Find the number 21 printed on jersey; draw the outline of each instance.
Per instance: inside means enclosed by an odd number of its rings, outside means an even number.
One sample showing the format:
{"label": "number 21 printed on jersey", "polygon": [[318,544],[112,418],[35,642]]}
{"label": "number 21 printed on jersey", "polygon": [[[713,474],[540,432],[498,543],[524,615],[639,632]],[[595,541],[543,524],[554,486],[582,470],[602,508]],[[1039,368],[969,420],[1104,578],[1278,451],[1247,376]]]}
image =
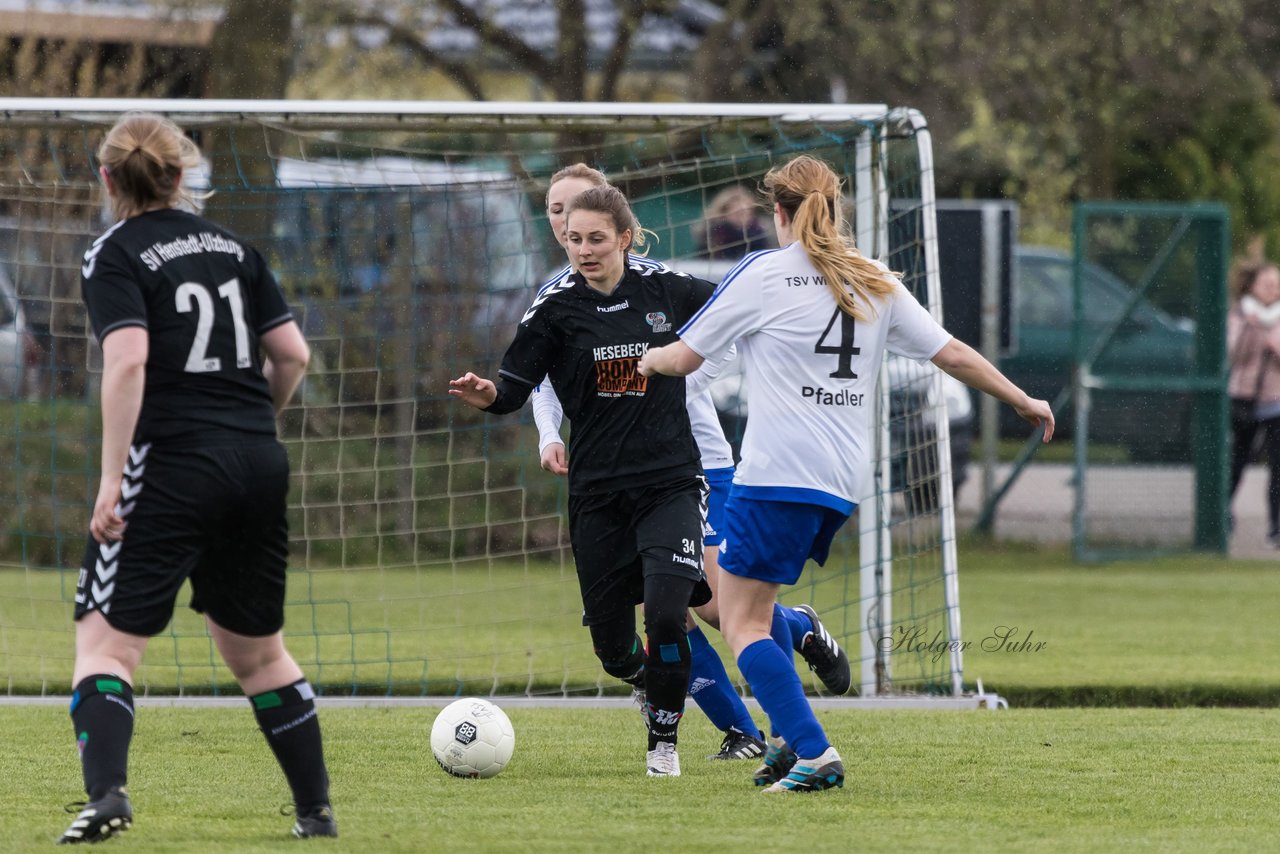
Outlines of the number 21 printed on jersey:
{"label": "number 21 printed on jersey", "polygon": [[[197,328],[185,366],[185,372],[196,373],[215,372],[222,369],[221,358],[208,356],[208,348],[217,312],[217,306],[207,287],[198,283],[188,282],[178,286],[175,294],[177,311],[181,313],[197,312],[196,322]],[[236,368],[248,368],[251,364],[248,328],[244,318],[244,312],[238,279],[233,279],[217,287],[217,292],[228,304],[234,329]]]}

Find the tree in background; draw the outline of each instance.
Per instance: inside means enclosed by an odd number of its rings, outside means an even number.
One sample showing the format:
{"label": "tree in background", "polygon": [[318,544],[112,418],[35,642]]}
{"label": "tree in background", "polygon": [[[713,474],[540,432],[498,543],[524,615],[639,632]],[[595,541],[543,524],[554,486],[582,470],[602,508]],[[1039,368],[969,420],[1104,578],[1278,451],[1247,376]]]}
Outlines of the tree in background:
{"label": "tree in background", "polygon": [[[677,0],[616,0],[612,40],[602,49],[588,27],[588,0],[510,0],[494,4],[469,0],[402,0],[390,3],[367,0],[314,0],[301,9],[306,27],[313,33],[325,32],[330,37],[314,40],[305,62],[318,80],[335,81],[334,59],[347,72],[356,71],[360,60],[349,48],[362,45],[376,32],[375,42],[395,49],[388,61],[399,61],[402,73],[406,59],[439,74],[454,89],[443,96],[484,100],[509,97],[503,90],[504,76],[494,72],[512,69],[535,82],[536,90],[557,101],[612,101],[621,98],[620,80],[629,66],[636,33],[653,16],[670,14]],[[434,44],[432,34],[443,28],[473,36],[474,47],[461,49]],[[392,85],[396,82],[365,79],[366,86]],[[439,92],[422,92],[422,98],[441,98]]]}
{"label": "tree in background", "polygon": [[[291,75],[294,46],[294,0],[273,0],[267,4],[257,0],[225,0],[223,16],[213,39],[206,97],[234,99],[279,99],[285,97]],[[272,146],[273,134],[260,128],[249,126],[242,130],[208,134],[202,142],[211,166],[213,186],[223,188],[257,188],[273,186],[275,174]],[[245,194],[224,190],[209,199],[206,209],[214,219],[253,242],[272,233],[273,211],[271,204],[246,204]]]}
{"label": "tree in background", "polygon": [[1272,246],[1280,246],[1280,185],[1273,180],[1280,157],[1280,4],[1263,0],[1140,0],[1120,5],[1107,0],[1049,3],[1038,0],[912,0],[845,2],[813,0],[712,0],[725,14],[706,33],[691,97],[710,100],[824,100],[821,89],[847,100],[916,106],[934,129],[939,195],[1013,198],[1022,204],[1024,232],[1030,241],[1064,244],[1069,238],[1070,202],[1077,199],[1221,200],[1230,206],[1238,245],[1257,234],[1270,234]]}
{"label": "tree in background", "polygon": [[[400,98],[544,98],[575,101],[645,99],[664,85],[691,100],[781,102],[867,101],[920,107],[934,131],[939,194],[947,196],[1012,198],[1020,202],[1028,240],[1065,244],[1070,202],[1076,199],[1219,199],[1230,205],[1238,246],[1257,234],[1280,247],[1280,185],[1273,180],[1280,157],[1280,5],[1270,0],[1081,0],[1069,4],[1028,0],[737,0],[616,0],[612,5],[582,0],[327,0],[256,3],[249,0],[156,0],[155,7],[176,14],[214,7],[224,11],[201,94],[240,97]],[[134,48],[105,54],[54,39],[5,47],[20,80],[39,80],[22,94],[162,94],[165,68]],[[665,69],[639,68],[635,50],[638,34],[657,22],[676,23],[701,42],[696,50],[672,53]],[[434,37],[444,30],[469,36],[465,44],[442,44]]]}

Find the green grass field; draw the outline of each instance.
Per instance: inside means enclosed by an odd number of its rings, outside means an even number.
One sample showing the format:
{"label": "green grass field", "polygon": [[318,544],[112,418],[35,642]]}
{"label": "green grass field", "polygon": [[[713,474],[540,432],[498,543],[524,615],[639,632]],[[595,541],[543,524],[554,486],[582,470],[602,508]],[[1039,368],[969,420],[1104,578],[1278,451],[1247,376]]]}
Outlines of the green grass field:
{"label": "green grass field", "polygon": [[[1274,647],[1274,602],[1280,600],[1280,575],[1269,562],[1187,557],[1091,566],[1074,565],[1065,551],[967,547],[960,551],[960,592],[966,680],[971,687],[977,679],[1018,705],[1275,705],[1280,702],[1280,659],[1270,653]],[[539,691],[555,693],[564,682],[615,687],[602,677],[576,613],[579,601],[571,570],[548,565],[500,564],[419,570],[295,573],[291,578],[287,631],[292,649],[315,682],[341,694],[358,684],[367,693],[448,694]],[[71,666],[70,601],[75,579],[73,573],[0,569],[0,662],[12,691],[64,693]],[[231,684],[197,617],[183,606],[170,632],[154,640],[137,682],[144,688],[169,691],[179,678],[187,691],[204,692]],[[854,647],[855,606],[845,603],[847,583],[813,572],[813,581],[787,594],[790,602],[814,601],[832,629]],[[1018,629],[1006,644],[993,641],[1002,626]],[[1026,639],[1032,646],[1010,652]]]}
{"label": "green grass field", "polygon": [[[518,744],[509,770],[489,781],[454,780],[436,769],[428,748],[433,708],[324,708],[323,717],[341,839],[308,841],[307,847],[337,851],[720,851],[749,846],[806,852],[865,850],[1266,851],[1280,832],[1273,794],[1280,782],[1275,733],[1280,727],[1280,661],[1273,653],[1280,575],[1270,563],[1187,557],[1093,566],[1075,566],[1065,551],[967,546],[961,550],[961,601],[967,677],[1011,699],[1012,709],[999,712],[864,711],[826,708],[819,713],[849,768],[845,790],[768,800],[748,785],[749,763],[709,763],[719,737],[691,706],[682,733],[683,778],[654,781],[643,776],[641,727],[633,709],[509,708]],[[309,671],[347,679],[362,668],[462,666],[450,659],[505,649],[535,674],[529,649],[545,648],[564,660],[547,670],[598,670],[573,611],[573,581],[543,567],[498,565],[479,572],[298,573],[291,581],[290,642]],[[269,851],[288,843],[287,790],[246,708],[141,708],[130,771],[137,825],[115,848],[154,851]],[[65,706],[0,706],[0,763],[0,834],[5,852],[44,850],[70,821],[60,806],[83,796]],[[15,668],[32,667],[53,693],[65,692],[70,663],[67,573],[0,571],[0,649],[12,680]],[[195,687],[224,679],[192,614],[181,614],[178,633],[158,639],[149,654],[153,674],[176,666]],[[358,626],[399,622],[420,627],[389,646],[385,634],[365,650]],[[1004,626],[1041,648],[982,648]],[[497,622],[479,634],[456,629],[479,606]],[[792,596],[822,599],[834,585],[820,579]],[[486,693],[480,684],[455,679],[450,685],[467,693]],[[508,667],[499,656],[483,662],[489,669]]]}
{"label": "green grass field", "polygon": [[[1275,741],[1280,715],[1277,710],[1015,710],[997,713],[824,711],[820,715],[849,766],[845,789],[808,796],[763,797],[749,784],[750,763],[708,763],[717,736],[699,715],[688,715],[681,737],[682,778],[650,779],[643,776],[643,735],[633,709],[509,709],[518,739],[509,769],[489,781],[446,777],[432,761],[426,737],[435,709],[330,708],[321,713],[341,838],[304,842],[308,850],[381,852],[414,851],[583,852],[775,850],[794,851],[1249,851],[1268,850],[1280,833],[1280,813],[1273,804],[1280,777]],[[171,852],[217,849],[240,852],[277,851],[287,844],[291,819],[278,814],[288,790],[246,708],[143,708],[139,714],[130,774],[136,826],[111,849]],[[0,751],[0,838],[8,852],[44,851],[71,820],[60,806],[80,796],[78,763],[64,707],[0,708],[0,741],[22,747]]]}

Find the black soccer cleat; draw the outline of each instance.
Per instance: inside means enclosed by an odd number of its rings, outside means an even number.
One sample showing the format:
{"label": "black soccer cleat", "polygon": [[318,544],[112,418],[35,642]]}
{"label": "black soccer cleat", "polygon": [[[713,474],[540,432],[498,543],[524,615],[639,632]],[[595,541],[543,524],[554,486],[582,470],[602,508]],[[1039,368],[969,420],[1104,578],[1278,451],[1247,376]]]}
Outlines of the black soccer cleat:
{"label": "black soccer cleat", "polygon": [[292,832],[295,837],[302,838],[325,837],[338,837],[338,829],[331,807],[327,804],[322,804],[304,809],[300,809],[296,812],[295,821]]}
{"label": "black soccer cleat", "polygon": [[59,839],[57,844],[90,844],[103,841],[119,834],[131,827],[132,811],[125,787],[117,787],[110,790],[99,799],[85,803],[81,801],[67,807],[68,812],[79,810],[77,817]]}
{"label": "black soccer cleat", "polygon": [[726,732],[719,751],[706,757],[710,760],[729,760],[750,759],[763,756],[766,746],[763,740],[755,736],[750,735],[734,727],[730,727]]}
{"label": "black soccer cleat", "polygon": [[836,695],[844,695],[850,690],[852,680],[850,664],[846,653],[828,632],[814,609],[807,604],[797,605],[795,609],[809,617],[813,625],[813,630],[805,635],[801,645],[800,654],[829,692]]}
{"label": "black soccer cleat", "polygon": [[785,778],[798,760],[797,754],[789,748],[781,738],[773,738],[768,742],[762,765],[753,774],[753,783],[757,786],[770,786]]}

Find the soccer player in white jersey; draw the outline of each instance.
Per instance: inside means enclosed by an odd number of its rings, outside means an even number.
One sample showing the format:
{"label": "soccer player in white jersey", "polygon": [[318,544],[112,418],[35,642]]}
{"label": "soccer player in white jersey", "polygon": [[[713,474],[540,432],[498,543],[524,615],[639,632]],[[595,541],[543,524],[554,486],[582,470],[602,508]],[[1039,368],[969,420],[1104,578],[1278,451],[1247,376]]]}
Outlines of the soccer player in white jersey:
{"label": "soccer player in white jersey", "polygon": [[[720,749],[708,759],[749,759],[763,755],[765,745],[749,710],[737,692],[713,646],[690,615],[687,625],[692,656],[690,696],[723,735]],[[704,545],[704,569],[713,592],[718,587],[718,556],[724,508],[734,471],[732,449],[725,437],[708,387],[717,374],[718,363],[708,363],[686,380],[687,411],[710,489]],[[805,604],[796,608],[775,605],[772,630],[785,649],[795,649],[821,678],[826,688],[834,694],[846,694],[852,680],[847,655],[826,631],[814,610]],[[545,470],[561,476],[568,474],[565,446],[560,434],[563,409],[550,381],[543,380],[530,398],[538,428],[541,465]],[[546,198],[547,220],[559,244],[565,249],[565,209],[571,199],[583,191],[608,184],[604,173],[584,163],[576,163],[557,171],[550,180]],[[637,254],[628,254],[628,267],[642,275],[671,271],[662,263]],[[707,624],[719,629],[718,610],[715,599],[693,610]],[[573,270],[567,265],[539,289],[539,296],[570,276]],[[637,224],[634,232],[642,238],[645,232]]]}
{"label": "soccer player in white jersey", "polygon": [[954,377],[1011,405],[1027,422],[1044,426],[1044,441],[1051,439],[1055,419],[1047,402],[1030,398],[973,349],[951,337],[885,267],[859,254],[840,218],[840,178],[822,161],[802,155],[770,171],[763,184],[771,200],[780,249],[749,254],[724,280],[707,304],[679,331],[679,342],[647,351],[640,364],[641,374],[686,375],[736,342],[750,390],[751,414],[726,512],[719,598],[722,632],[737,657],[739,666],[779,737],[772,740],[753,781],[767,792],[814,791],[843,785],[844,767],[807,701],[788,659],[769,635],[771,611],[781,585],[796,583],[808,558],[824,563],[833,537],[868,489],[871,404],[884,351],[934,364]]}

